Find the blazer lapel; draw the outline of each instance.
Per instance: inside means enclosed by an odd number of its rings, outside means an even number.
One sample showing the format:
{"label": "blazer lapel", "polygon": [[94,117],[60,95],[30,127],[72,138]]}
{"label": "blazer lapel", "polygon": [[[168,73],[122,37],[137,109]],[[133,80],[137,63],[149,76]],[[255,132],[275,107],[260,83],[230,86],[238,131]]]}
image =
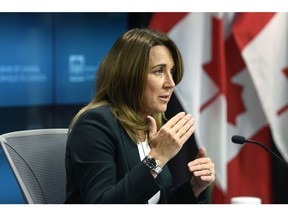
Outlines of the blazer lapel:
{"label": "blazer lapel", "polygon": [[128,135],[125,130],[121,127],[120,134],[121,132],[121,138],[124,150],[124,151],[126,154],[126,156],[130,170],[140,162],[140,158],[138,150],[137,144],[133,142],[131,138]]}

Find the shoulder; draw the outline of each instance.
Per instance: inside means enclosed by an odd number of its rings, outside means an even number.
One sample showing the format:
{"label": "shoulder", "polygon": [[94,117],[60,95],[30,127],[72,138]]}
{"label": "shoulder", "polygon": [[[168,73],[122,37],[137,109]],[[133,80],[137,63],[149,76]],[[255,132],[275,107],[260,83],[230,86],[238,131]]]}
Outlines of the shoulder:
{"label": "shoulder", "polygon": [[97,137],[95,136],[100,137],[106,136],[111,138],[115,136],[116,136],[116,131],[120,130],[119,129],[119,124],[117,120],[114,115],[110,106],[100,106],[102,107],[97,107],[87,110],[83,113],[80,115],[78,119],[69,133],[70,137],[81,136],[86,135],[84,136]]}
{"label": "shoulder", "polygon": [[87,157],[87,155],[98,155],[97,151],[103,151],[104,148],[106,152],[114,152],[117,143],[119,139],[119,125],[116,120],[110,107],[96,107],[86,111],[79,117],[69,133],[67,141],[67,145],[68,151],[82,155],[81,157]]}
{"label": "shoulder", "polygon": [[104,127],[117,127],[118,123],[114,114],[111,107],[109,106],[101,106],[99,107],[91,108],[87,110],[83,113],[81,115],[78,119],[74,126],[74,128],[76,128],[80,126],[83,127],[91,126]]}
{"label": "shoulder", "polygon": [[105,118],[115,118],[113,112],[112,113],[112,108],[109,106],[99,106],[101,107],[97,107],[91,108],[85,111],[79,118],[79,119],[84,118],[86,118],[98,116],[100,117],[101,116]]}

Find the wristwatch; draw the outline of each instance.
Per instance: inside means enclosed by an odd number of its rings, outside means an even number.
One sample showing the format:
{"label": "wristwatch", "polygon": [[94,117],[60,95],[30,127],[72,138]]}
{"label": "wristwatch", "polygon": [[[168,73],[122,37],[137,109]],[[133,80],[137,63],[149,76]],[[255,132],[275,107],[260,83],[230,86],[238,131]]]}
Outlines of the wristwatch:
{"label": "wristwatch", "polygon": [[156,160],[148,155],[141,161],[149,168],[149,169],[157,173],[158,174],[160,174],[162,172],[162,168],[157,164]]}

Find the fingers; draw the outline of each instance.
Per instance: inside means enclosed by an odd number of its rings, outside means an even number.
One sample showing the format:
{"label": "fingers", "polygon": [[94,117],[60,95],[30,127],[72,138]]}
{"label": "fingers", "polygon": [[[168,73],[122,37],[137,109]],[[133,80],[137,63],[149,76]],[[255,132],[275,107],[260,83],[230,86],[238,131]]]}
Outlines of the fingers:
{"label": "fingers", "polygon": [[181,112],[177,114],[169,120],[166,124],[169,128],[171,128],[181,119],[185,116],[185,112]]}
{"label": "fingers", "polygon": [[211,176],[216,174],[215,170],[215,166],[213,162],[212,162],[210,158],[206,157],[202,157],[202,158],[197,159],[188,163],[188,167],[189,171],[193,173],[194,176]]}
{"label": "fingers", "polygon": [[216,178],[215,173],[215,168],[214,164],[209,157],[205,156],[206,151],[205,148],[200,148],[198,152],[197,157],[196,159],[188,163],[188,168],[190,172],[192,172],[193,175],[190,182],[194,193],[197,196],[207,187],[213,182],[214,182]]}
{"label": "fingers", "polygon": [[152,153],[156,155],[155,157],[159,157],[163,161],[169,161],[173,157],[179,152],[183,145],[192,134],[195,130],[194,121],[189,113],[187,116],[184,112],[180,112],[172,118],[164,125],[157,131],[157,125],[155,119],[150,116],[146,116],[150,123],[149,134],[149,142],[151,149]]}
{"label": "fingers", "polygon": [[171,134],[174,134],[175,137],[184,141],[184,142],[192,135],[195,130],[194,120],[190,114],[185,114],[184,112],[180,112],[168,121],[165,126],[168,130],[171,130]]}
{"label": "fingers", "polygon": [[188,114],[184,116],[180,119],[173,125],[172,126],[171,128],[173,132],[178,133],[178,136],[181,137],[194,125],[194,120],[191,115],[192,114]]}
{"label": "fingers", "polygon": [[[186,130],[191,126],[191,120],[193,120],[191,114],[185,114],[185,112],[181,112],[179,113],[173,117],[166,123],[166,127],[173,129],[174,132],[178,132],[179,130],[183,128],[183,126],[186,127]],[[188,124],[188,125],[185,124],[189,123]],[[190,122],[190,126],[189,125]]]}
{"label": "fingers", "polygon": [[193,161],[188,163],[189,171],[191,172],[207,170],[214,170],[214,164],[211,160],[211,159],[207,157],[207,158],[204,159],[206,160],[195,160]]}

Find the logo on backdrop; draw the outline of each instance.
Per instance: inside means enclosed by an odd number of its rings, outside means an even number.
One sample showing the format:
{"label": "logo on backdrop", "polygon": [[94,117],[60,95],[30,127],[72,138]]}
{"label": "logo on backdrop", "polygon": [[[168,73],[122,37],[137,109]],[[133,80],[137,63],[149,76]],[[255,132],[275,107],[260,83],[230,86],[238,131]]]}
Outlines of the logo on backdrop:
{"label": "logo on backdrop", "polygon": [[79,82],[79,83],[87,81],[93,81],[95,76],[96,69],[97,67],[93,65],[91,66],[87,65],[86,62],[85,56],[81,54],[70,54],[68,58],[68,63],[69,81],[72,82]]}

